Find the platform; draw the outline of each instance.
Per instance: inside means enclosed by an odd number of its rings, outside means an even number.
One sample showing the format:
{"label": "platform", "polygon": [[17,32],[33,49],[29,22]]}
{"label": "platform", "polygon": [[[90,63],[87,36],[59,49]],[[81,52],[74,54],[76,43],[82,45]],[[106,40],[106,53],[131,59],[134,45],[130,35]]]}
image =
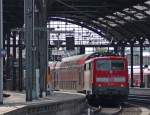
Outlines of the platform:
{"label": "platform", "polygon": [[[0,105],[0,115],[17,115],[21,114],[23,115],[22,112],[27,113],[36,113],[34,112],[39,111],[46,112],[44,111],[54,112],[59,111],[64,109],[62,108],[66,108],[70,109],[75,108],[80,111],[81,108],[84,108],[85,99],[85,95],[76,93],[75,92],[59,91],[55,92],[51,95],[43,98],[39,98],[38,100],[34,100],[31,102],[27,102],[25,101],[26,97],[25,93],[16,92],[4,91],[4,94],[9,94],[12,96],[4,98],[4,104],[2,105]],[[130,94],[145,95],[150,95],[150,88],[130,88]],[[60,115],[69,115],[64,112]],[[18,114],[15,114],[16,110]],[[56,114],[57,115],[61,114],[60,113]]]}
{"label": "platform", "polygon": [[[72,101],[73,102],[75,100],[81,99],[81,100],[85,98],[85,96],[81,94],[65,92],[55,92],[51,95],[43,98],[39,98],[38,100],[34,100],[31,102],[26,102],[25,99],[25,93],[13,92],[8,91],[6,92],[7,91],[3,92],[6,94],[10,94],[12,96],[4,98],[4,104],[2,105],[0,105],[0,115],[2,114],[3,115],[7,113],[7,115],[8,115],[8,113],[12,114],[17,115],[13,113],[15,112],[14,111],[20,110],[18,111],[20,112],[16,114],[20,114],[22,110],[25,111],[26,111],[29,106],[30,109],[28,109],[28,113],[30,112],[32,113],[37,111],[35,110],[40,110],[37,108],[41,107],[40,108],[42,112],[48,110],[48,106],[49,108],[54,104],[55,106],[56,104],[58,108],[60,104],[61,105],[61,109],[63,109],[63,106],[67,106],[64,104],[68,104],[64,102],[68,102],[69,105],[70,101],[72,105],[75,106],[80,106],[78,105],[73,105]],[[34,111],[32,111],[31,108],[34,108]],[[56,110],[57,110],[56,106],[55,108],[52,108]],[[44,108],[46,107],[47,109]],[[24,109],[21,108],[26,108]]]}
{"label": "platform", "polygon": [[150,95],[150,88],[146,88],[134,87],[130,87],[129,94],[133,94],[136,95],[134,94],[139,95]]}

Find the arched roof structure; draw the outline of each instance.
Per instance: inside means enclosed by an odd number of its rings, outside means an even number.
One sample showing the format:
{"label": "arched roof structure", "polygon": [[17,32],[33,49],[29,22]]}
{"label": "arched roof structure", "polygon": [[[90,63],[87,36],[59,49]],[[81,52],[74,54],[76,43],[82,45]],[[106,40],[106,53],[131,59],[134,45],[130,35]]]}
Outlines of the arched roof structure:
{"label": "arched roof structure", "polygon": [[[46,4],[47,12],[47,20],[52,19],[56,20],[69,19],[75,23],[89,28],[90,29],[95,32],[109,40],[116,42],[121,42],[123,41],[127,43],[131,41],[135,41],[140,39],[149,40],[150,33],[149,28],[150,30],[150,0],[45,0]],[[24,0],[3,0],[4,8],[4,30],[10,28],[14,28],[23,26],[24,14],[24,5],[23,7]],[[36,3],[39,8],[41,8],[40,5],[42,5],[42,0],[35,0]]]}

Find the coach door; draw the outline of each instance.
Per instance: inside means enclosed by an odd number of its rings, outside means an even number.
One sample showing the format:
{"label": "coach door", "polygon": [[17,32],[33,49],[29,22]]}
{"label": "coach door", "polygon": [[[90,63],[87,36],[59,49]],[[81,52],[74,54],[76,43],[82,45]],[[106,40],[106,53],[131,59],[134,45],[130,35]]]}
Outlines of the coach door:
{"label": "coach door", "polygon": [[91,85],[92,81],[92,77],[91,74],[92,76],[91,69],[91,63],[89,62],[90,63],[86,63],[84,66],[84,90],[91,90],[92,86],[92,83]]}

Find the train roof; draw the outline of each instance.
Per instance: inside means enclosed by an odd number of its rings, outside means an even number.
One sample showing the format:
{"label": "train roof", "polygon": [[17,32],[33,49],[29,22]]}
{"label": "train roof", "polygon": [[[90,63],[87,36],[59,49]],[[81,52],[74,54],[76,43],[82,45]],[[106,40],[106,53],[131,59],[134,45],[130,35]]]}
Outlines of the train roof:
{"label": "train roof", "polygon": [[119,56],[105,56],[101,57],[95,57],[88,60],[85,62],[87,63],[94,60],[99,59],[127,59],[125,57]]}
{"label": "train roof", "polygon": [[61,66],[61,62],[51,62],[53,63],[49,63],[49,66],[51,70],[55,69],[55,67],[60,67]]}
{"label": "train roof", "polygon": [[107,57],[112,58],[122,58],[122,57],[113,53],[108,52],[110,53],[106,52],[107,53],[101,52],[103,53],[99,52],[95,52],[95,53],[86,54],[73,56],[65,58],[62,59],[62,62],[74,61],[81,60],[85,61],[90,59],[93,58],[109,58]]}
{"label": "train roof", "polygon": [[92,59],[95,59],[104,58],[117,59],[125,59],[125,57],[119,56],[104,56],[102,57],[96,57]]}
{"label": "train roof", "polygon": [[69,66],[74,65],[84,65],[82,64],[87,63],[95,59],[109,59],[107,58],[114,59],[125,59],[125,57],[123,57],[116,55],[103,55],[99,54],[96,52],[97,53],[92,53],[88,54],[78,55],[69,57],[63,58],[61,62],[55,62],[51,64],[49,64],[50,68],[53,69],[56,67],[57,68]]}
{"label": "train roof", "polygon": [[62,59],[63,62],[73,61],[83,59],[84,60],[91,54],[82,54],[84,55],[79,55],[68,57]]}

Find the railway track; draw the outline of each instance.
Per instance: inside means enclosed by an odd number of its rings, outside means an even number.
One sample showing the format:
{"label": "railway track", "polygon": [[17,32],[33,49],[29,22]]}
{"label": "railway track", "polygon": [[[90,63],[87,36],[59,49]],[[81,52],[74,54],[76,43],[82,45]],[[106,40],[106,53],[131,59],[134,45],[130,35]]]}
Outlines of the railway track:
{"label": "railway track", "polygon": [[129,95],[128,102],[130,102],[131,104],[131,102],[139,104],[146,105],[147,107],[147,104],[150,108],[150,96],[146,95],[148,96],[144,95]]}
{"label": "railway track", "polygon": [[122,115],[120,114],[127,115],[150,115],[150,96],[144,95],[129,95],[129,97],[128,101],[120,105],[110,106],[101,105],[98,107],[88,106],[88,109],[86,109],[85,113],[81,115]]}
{"label": "railway track", "polygon": [[124,108],[120,105],[118,106],[119,105],[115,106],[104,106],[100,105],[99,107],[92,107],[90,106],[88,111],[88,115],[117,115],[121,113],[123,109]]}

